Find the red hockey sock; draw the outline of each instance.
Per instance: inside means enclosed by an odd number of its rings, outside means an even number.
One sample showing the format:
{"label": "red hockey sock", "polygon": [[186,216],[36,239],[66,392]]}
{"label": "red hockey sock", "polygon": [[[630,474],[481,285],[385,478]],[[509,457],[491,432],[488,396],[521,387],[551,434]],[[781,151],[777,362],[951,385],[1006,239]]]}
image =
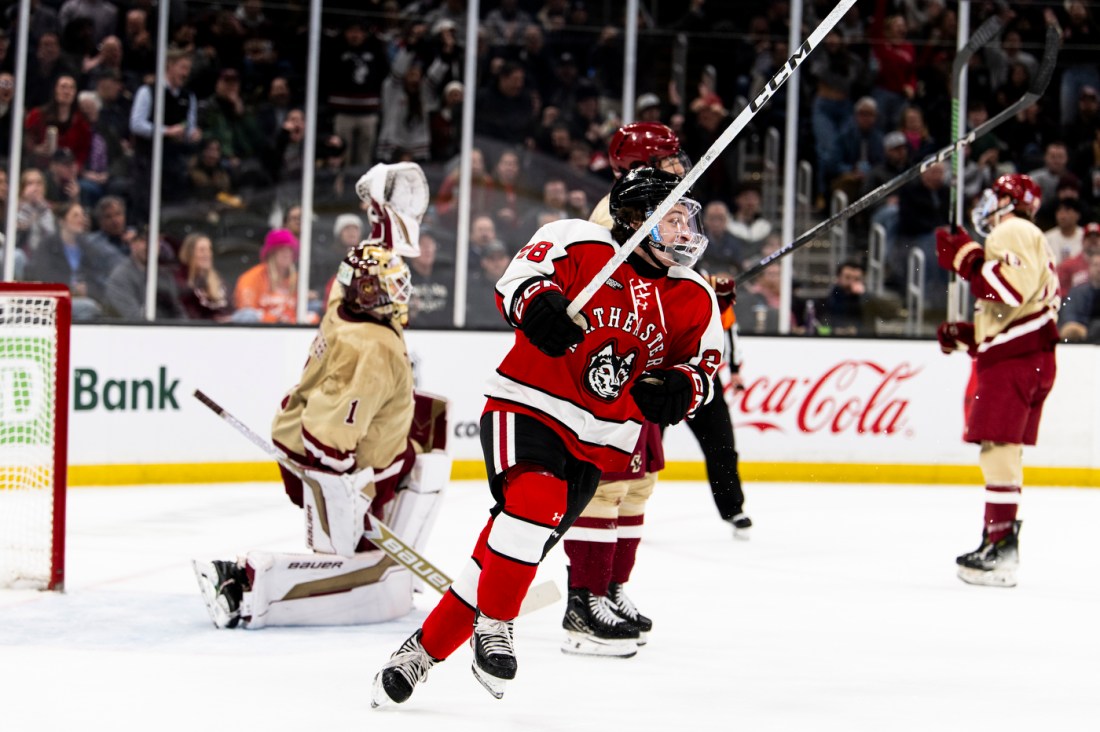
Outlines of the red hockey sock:
{"label": "red hockey sock", "polygon": [[987,485],[984,521],[989,541],[995,542],[1011,532],[1017,513],[1021,490],[1021,486],[993,486]]}
{"label": "red hockey sock", "polygon": [[569,588],[584,588],[597,595],[606,595],[612,576],[613,559],[616,551],[616,519],[582,517],[578,518],[567,534],[564,543],[566,553],[569,559]]}
{"label": "red hockey sock", "polygon": [[478,587],[478,609],[486,615],[498,620],[510,620],[515,618],[541,561],[545,545],[565,514],[567,501],[567,486],[565,481],[539,470],[513,468],[505,479],[504,492],[504,510],[494,519],[480,556],[482,570]]}
{"label": "red hockey sock", "polygon": [[474,609],[463,603],[453,592],[447,592],[423,623],[421,643],[430,656],[438,660],[445,659],[472,636],[474,618]]}
{"label": "red hockey sock", "polygon": [[611,581],[622,585],[628,581],[635,562],[638,548],[640,542],[642,526],[644,522],[644,514],[634,516],[620,516],[618,522],[618,538],[612,568]]}

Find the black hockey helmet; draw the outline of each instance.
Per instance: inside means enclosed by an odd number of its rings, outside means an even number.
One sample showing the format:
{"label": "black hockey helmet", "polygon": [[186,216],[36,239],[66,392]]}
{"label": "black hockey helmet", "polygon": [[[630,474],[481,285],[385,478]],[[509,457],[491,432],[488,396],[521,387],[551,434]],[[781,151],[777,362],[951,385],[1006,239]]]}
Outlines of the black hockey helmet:
{"label": "black hockey helmet", "polygon": [[[616,242],[623,245],[634,232],[673,191],[682,179],[677,175],[658,169],[643,167],[631,170],[614,183],[609,198],[609,209],[613,222],[612,235]],[[701,205],[689,195],[682,197],[657,226],[653,227],[645,241],[651,249],[664,255],[661,259],[671,260],[665,263],[693,266],[706,248],[707,238],[701,233],[698,218]]]}

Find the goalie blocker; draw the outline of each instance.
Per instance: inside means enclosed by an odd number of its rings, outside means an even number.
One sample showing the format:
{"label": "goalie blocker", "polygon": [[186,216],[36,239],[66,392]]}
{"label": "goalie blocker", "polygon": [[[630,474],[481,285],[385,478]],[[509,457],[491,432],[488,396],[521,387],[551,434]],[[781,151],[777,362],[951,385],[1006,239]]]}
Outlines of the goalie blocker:
{"label": "goalie blocker", "polygon": [[[330,536],[319,537],[325,522],[307,517],[307,544],[318,550],[311,553],[246,552],[236,563],[195,561],[194,569],[214,625],[223,628],[239,626],[254,629],[270,626],[347,625],[383,622],[402,616],[411,611],[414,585],[432,578],[420,578],[362,537],[351,555],[325,553],[322,548],[332,544]],[[444,451],[446,435],[446,400],[417,392],[415,413],[409,437],[416,451],[410,469],[376,471],[377,497],[369,509],[416,551],[423,551],[438,513],[440,496],[450,476],[451,458]],[[336,507],[327,505],[327,514],[332,515]],[[354,505],[359,495],[348,497]]]}

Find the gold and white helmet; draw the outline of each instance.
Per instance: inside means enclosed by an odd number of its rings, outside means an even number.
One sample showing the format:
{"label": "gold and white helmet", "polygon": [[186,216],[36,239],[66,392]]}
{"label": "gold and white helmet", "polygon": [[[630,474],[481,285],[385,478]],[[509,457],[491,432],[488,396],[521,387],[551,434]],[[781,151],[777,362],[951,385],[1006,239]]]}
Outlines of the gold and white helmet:
{"label": "gold and white helmet", "polygon": [[404,326],[408,320],[408,305],[412,290],[410,271],[400,256],[387,249],[365,240],[349,250],[339,267],[335,280],[344,287],[343,304],[348,311],[355,314],[369,314],[377,319]]}

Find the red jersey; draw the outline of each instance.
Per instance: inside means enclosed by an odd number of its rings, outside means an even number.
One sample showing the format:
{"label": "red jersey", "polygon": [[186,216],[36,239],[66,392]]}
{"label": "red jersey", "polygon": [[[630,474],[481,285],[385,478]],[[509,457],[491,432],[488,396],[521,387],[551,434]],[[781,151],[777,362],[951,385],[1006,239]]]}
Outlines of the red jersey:
{"label": "red jersey", "polygon": [[[628,391],[636,378],[646,371],[679,367],[690,375],[696,391],[693,410],[712,397],[713,376],[722,356],[723,336],[718,307],[712,291],[697,273],[679,265],[666,270],[649,265],[635,253],[618,267],[582,310],[589,323],[584,340],[558,359],[543,354],[517,329],[514,345],[500,365],[488,391],[485,411],[517,412],[534,417],[556,431],[573,454],[607,471],[628,470],[644,418]],[[577,219],[553,222],[539,229],[529,243],[519,251],[496,286],[498,306],[511,325],[514,306],[530,288],[553,283],[572,301],[618,250],[607,228]]]}

